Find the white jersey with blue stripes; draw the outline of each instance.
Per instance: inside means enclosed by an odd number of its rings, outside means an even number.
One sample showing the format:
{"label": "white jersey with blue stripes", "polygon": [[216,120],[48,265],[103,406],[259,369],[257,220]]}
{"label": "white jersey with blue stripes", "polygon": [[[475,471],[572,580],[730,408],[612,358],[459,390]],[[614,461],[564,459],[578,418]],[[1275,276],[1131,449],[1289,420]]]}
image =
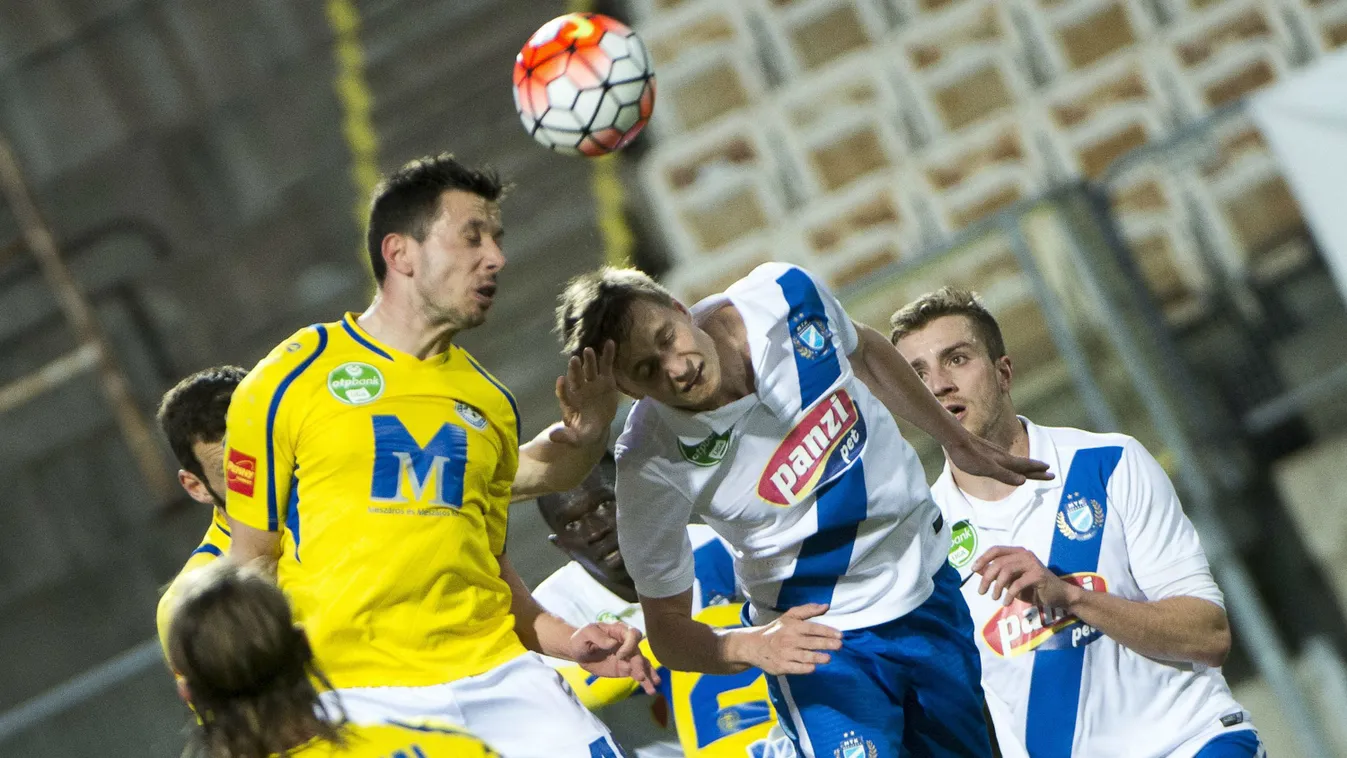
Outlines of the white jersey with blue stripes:
{"label": "white jersey with blue stripes", "polygon": [[1066,581],[1140,602],[1179,596],[1196,597],[1223,606],[1223,596],[1213,580],[1199,539],[1163,469],[1136,439],[1120,434],[1097,434],[1069,428],[1040,427],[1022,418],[1029,437],[1029,457],[1048,463],[1056,479],[1027,482],[1002,501],[986,502],[967,497],[955,484],[948,465],[932,490],[954,533],[948,561],[967,581],[962,590],[970,609],[983,668],[983,685],[1003,754],[1008,757],[1065,758],[1072,756],[1147,758],[1188,758],[1219,733],[1252,727],[1249,718],[1232,695],[1219,669],[1158,661],[1132,651],[1060,609],[1040,608],[1018,600],[1007,606],[978,592],[980,578],[968,576],[975,558],[997,545],[1025,547]]}
{"label": "white jersey with blue stripes", "polygon": [[874,626],[906,614],[928,598],[949,543],[949,532],[931,498],[917,455],[901,435],[890,413],[853,374],[848,357],[859,345],[854,324],[827,287],[799,267],[772,262],[761,266],[723,292],[694,306],[694,319],[725,305],[734,305],[745,324],[756,382],[755,392],[724,407],[695,414],[644,399],[636,403],[616,447],[619,539],[638,592],[649,597],[669,597],[690,589],[694,579],[692,550],[684,529],[695,512],[734,548],[736,573],[749,599],[753,623],[766,623],[792,607],[814,602],[830,604],[823,622],[843,630]]}

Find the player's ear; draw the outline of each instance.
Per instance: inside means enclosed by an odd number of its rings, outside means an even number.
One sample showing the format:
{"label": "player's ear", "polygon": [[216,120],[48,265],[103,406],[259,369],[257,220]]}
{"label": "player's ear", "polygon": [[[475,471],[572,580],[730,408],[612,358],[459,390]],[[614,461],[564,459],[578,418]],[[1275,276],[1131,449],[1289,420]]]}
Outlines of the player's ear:
{"label": "player's ear", "polygon": [[1009,393],[1013,376],[1013,365],[1009,355],[1004,355],[995,361],[998,383],[1003,392]]}
{"label": "player's ear", "polygon": [[407,235],[396,233],[390,233],[385,235],[381,243],[381,252],[387,269],[396,271],[404,276],[411,276],[413,269]]}
{"label": "player's ear", "polygon": [[214,505],[216,504],[204,482],[194,474],[185,470],[178,470],[178,481],[186,493],[194,500],[203,504]]}

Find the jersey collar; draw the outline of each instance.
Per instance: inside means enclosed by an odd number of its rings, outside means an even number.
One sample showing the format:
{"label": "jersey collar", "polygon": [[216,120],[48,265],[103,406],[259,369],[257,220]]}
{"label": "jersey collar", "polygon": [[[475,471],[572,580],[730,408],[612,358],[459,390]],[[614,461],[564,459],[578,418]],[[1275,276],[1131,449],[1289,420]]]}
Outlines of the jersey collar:
{"label": "jersey collar", "polygon": [[979,524],[1000,528],[1010,528],[1015,518],[1024,507],[1038,498],[1061,488],[1064,482],[1065,472],[1060,471],[1059,457],[1056,446],[1048,432],[1023,416],[1017,416],[1024,425],[1029,439],[1029,457],[1047,463],[1055,478],[1049,481],[1029,480],[1014,491],[1007,497],[988,506],[975,506],[954,481],[948,458],[941,473],[932,489],[939,490],[962,501],[970,512],[974,513]]}

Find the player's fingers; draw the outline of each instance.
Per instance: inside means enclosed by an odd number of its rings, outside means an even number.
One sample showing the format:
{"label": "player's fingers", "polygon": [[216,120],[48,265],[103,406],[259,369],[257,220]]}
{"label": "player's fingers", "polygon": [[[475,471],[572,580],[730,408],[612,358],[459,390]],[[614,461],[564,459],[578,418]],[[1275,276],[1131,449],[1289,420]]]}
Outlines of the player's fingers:
{"label": "player's fingers", "polygon": [[809,674],[814,672],[815,668],[814,664],[805,662],[787,661],[781,661],[772,668],[776,669],[772,673],[776,675],[805,674]]}
{"label": "player's fingers", "polygon": [[583,355],[582,374],[584,381],[588,382],[592,382],[596,380],[598,375],[598,358],[596,353],[593,348],[585,348]]}
{"label": "player's fingers", "polygon": [[843,635],[841,631],[825,625],[812,622],[802,622],[794,627],[796,634],[803,638],[809,638],[813,641],[825,641],[837,643],[836,647],[829,647],[828,649],[839,649]]}
{"label": "player's fingers", "polygon": [[1006,592],[1002,600],[1003,605],[1009,605],[1027,591],[1031,589],[1035,582],[1035,577],[1028,573],[1025,573],[1020,576],[1006,588]]}
{"label": "player's fingers", "polygon": [[615,360],[616,350],[615,342],[612,340],[606,340],[603,346],[602,351],[599,357],[599,375],[607,378],[613,376],[613,368]]}
{"label": "player's fingers", "polygon": [[993,561],[997,559],[1013,553],[1015,549],[1005,546],[993,546],[987,550],[976,559],[970,568],[973,573],[983,573],[985,568]]}
{"label": "player's fingers", "polygon": [[660,679],[657,672],[647,659],[642,657],[632,662],[629,677],[638,683],[646,694],[655,695]]}
{"label": "player's fingers", "polygon": [[802,620],[811,618],[822,615],[828,610],[829,606],[825,604],[815,603],[810,603],[790,608],[782,616],[789,618]]}
{"label": "player's fingers", "polygon": [[634,656],[642,658],[639,651],[639,644],[641,640],[641,635],[639,631],[634,628],[628,627],[620,645],[615,655],[619,659],[626,660]]}
{"label": "player's fingers", "polygon": [[1023,457],[1011,456],[1005,465],[1012,470],[1029,478],[1040,480],[1050,480],[1055,478],[1054,474],[1049,471],[1049,465],[1045,462]]}
{"label": "player's fingers", "polygon": [[549,440],[557,444],[574,445],[578,444],[578,438],[575,432],[563,424],[559,424],[549,430]]}

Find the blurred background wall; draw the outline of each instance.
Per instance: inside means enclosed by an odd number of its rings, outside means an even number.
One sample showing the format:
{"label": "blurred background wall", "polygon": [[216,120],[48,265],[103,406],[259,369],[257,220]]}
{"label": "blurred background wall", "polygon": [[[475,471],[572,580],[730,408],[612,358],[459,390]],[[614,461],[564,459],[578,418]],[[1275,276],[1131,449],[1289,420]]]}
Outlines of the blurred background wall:
{"label": "blurred background wall", "polygon": [[[444,150],[495,166],[516,184],[505,206],[507,267],[489,323],[461,341],[517,394],[528,435],[556,418],[551,384],[562,366],[549,331],[553,299],[565,277],[628,254],[690,301],[717,290],[763,260],[792,260],[824,274],[859,319],[885,330],[889,313],[916,295],[949,282],[978,288],[1006,330],[1021,411],[1042,422],[1130,432],[1155,450],[1181,488],[1230,598],[1238,648],[1226,670],[1276,755],[1347,754],[1344,606],[1347,601],[1347,514],[1339,472],[1347,468],[1347,309],[1279,163],[1249,114],[1249,101],[1347,46],[1347,0],[633,0],[597,6],[632,23],[654,55],[660,93],[649,131],[621,156],[597,162],[557,156],[535,145],[518,125],[507,86],[514,53],[535,27],[572,7],[560,1],[504,0],[5,0],[0,3],[0,127],[67,267],[106,338],[117,371],[91,360],[92,337],[74,327],[13,194],[0,204],[0,616],[0,756],[175,756],[187,718],[152,641],[156,595],[197,542],[208,516],[176,490],[166,448],[140,448],[105,391],[110,373],[126,378],[132,415],[148,416],[161,393],[185,373],[224,361],[249,366],[296,328],[365,307],[371,293],[358,220],[375,177],[411,158]],[[510,555],[531,584],[562,563],[530,503],[513,510]],[[929,439],[913,436],[933,476],[941,461]]]}

